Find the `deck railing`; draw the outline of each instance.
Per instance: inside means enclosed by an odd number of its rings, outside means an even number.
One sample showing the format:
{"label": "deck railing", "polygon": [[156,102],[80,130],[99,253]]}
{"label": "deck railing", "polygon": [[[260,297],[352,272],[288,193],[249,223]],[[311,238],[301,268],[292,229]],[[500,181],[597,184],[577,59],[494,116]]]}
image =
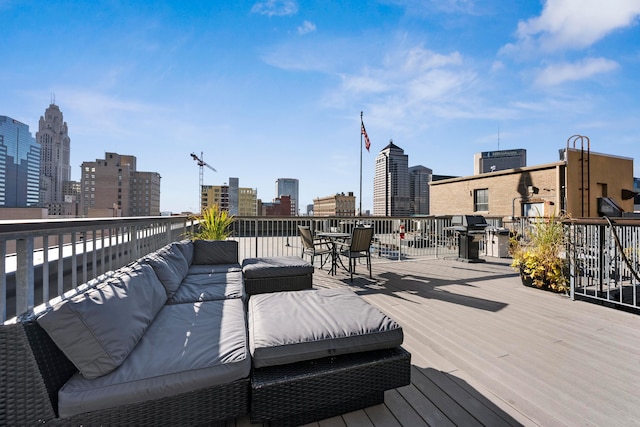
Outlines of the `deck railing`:
{"label": "deck railing", "polygon": [[[0,322],[107,272],[121,267],[175,240],[182,239],[194,224],[186,217],[153,217],[12,221],[0,221],[0,273],[0,314]],[[232,239],[239,241],[239,258],[274,256],[299,256],[302,250],[297,225],[309,226],[314,231],[333,231],[350,232],[356,225],[371,225],[376,232],[372,246],[373,262],[408,259],[420,257],[456,257],[458,253],[458,239],[450,229],[451,217],[360,217],[236,217],[232,227]],[[633,309],[640,309],[640,219],[618,218],[619,219],[574,220],[566,224],[569,240],[567,255],[570,267],[571,296]],[[503,223],[497,218],[486,218],[491,225],[500,227]],[[404,226],[405,238],[400,240],[400,225]]]}
{"label": "deck railing", "polygon": [[185,217],[136,217],[128,218],[13,221],[0,221],[0,273],[0,304],[0,320],[5,320],[29,309],[110,270],[116,269],[183,236],[187,230],[189,220]]}
{"label": "deck railing", "polygon": [[[0,322],[10,318],[111,270],[119,268],[173,241],[183,239],[195,224],[185,216],[173,217],[148,217],[16,221],[0,221],[0,272],[4,272],[0,277]],[[419,257],[457,257],[458,245],[456,235],[449,229],[452,217],[361,217],[236,217],[232,227],[232,239],[239,241],[239,258],[275,256],[301,256],[302,249],[297,227],[302,225],[311,227],[313,231],[333,231],[350,232],[356,225],[368,225],[374,228],[374,241],[371,247],[374,262],[385,260],[403,260]],[[487,218],[491,225],[501,226],[500,219]],[[400,239],[400,225],[404,226],[404,239]]]}
{"label": "deck railing", "polygon": [[570,271],[571,297],[591,300],[607,305],[640,310],[640,218],[618,218],[614,219],[602,218],[603,219],[575,220],[567,223],[569,240],[568,251]]}

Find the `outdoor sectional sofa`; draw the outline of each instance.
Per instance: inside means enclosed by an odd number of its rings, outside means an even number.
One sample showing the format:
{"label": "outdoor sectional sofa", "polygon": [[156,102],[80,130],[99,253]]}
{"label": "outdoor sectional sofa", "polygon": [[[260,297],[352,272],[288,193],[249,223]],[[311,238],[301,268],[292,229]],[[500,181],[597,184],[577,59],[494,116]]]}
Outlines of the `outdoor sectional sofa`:
{"label": "outdoor sectional sofa", "polygon": [[[184,241],[173,243],[126,266],[106,274],[0,326],[0,425],[133,425],[137,426],[223,424],[228,419],[250,414],[252,420],[292,426],[383,402],[385,390],[409,383],[410,356],[402,347],[402,328],[349,290],[306,290],[281,292],[247,296],[242,267],[238,262],[237,241]],[[282,326],[282,313],[294,309],[299,320]],[[272,268],[268,268],[270,286],[278,280]],[[290,268],[299,273],[301,265],[292,261]],[[350,317],[345,306],[362,314]],[[286,258],[276,262],[286,272]]]}

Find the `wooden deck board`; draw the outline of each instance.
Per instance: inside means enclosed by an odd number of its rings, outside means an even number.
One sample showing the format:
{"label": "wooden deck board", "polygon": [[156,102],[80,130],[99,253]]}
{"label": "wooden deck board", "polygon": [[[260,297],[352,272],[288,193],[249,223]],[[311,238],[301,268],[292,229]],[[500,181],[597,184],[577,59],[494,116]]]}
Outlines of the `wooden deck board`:
{"label": "wooden deck board", "polygon": [[378,260],[372,264],[373,279],[357,274],[351,283],[345,271],[333,276],[317,269],[313,279],[315,288],[348,287],[400,323],[405,333],[404,347],[412,353],[412,385],[385,393],[385,404],[319,422],[315,425],[377,426],[506,425],[546,426],[601,425],[638,425],[640,420],[640,316],[581,301],[572,301],[566,296],[522,286],[519,277],[508,265],[509,260],[491,259],[485,263],[471,264],[450,260],[421,259],[400,262]]}

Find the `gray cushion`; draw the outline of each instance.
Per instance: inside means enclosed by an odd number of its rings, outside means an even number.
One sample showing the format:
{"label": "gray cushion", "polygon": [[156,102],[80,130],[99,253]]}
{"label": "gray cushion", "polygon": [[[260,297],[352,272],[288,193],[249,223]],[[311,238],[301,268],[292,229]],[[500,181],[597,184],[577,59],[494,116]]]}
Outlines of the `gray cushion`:
{"label": "gray cushion", "polygon": [[130,266],[119,269],[115,274],[82,293],[55,305],[51,311],[38,318],[38,322],[58,346],[86,378],[95,378],[107,374],[117,368],[134,348],[166,301],[166,291],[151,267],[145,264],[134,263]]}
{"label": "gray cushion", "polygon": [[241,272],[242,270],[240,264],[236,263],[230,264],[203,265],[196,265],[192,264],[189,268],[187,275],[198,274],[212,274],[232,272]]}
{"label": "gray cushion", "polygon": [[216,300],[231,298],[245,298],[243,277],[241,271],[230,272],[211,274],[192,274],[185,277],[177,291],[168,301],[169,304]]}
{"label": "gray cushion", "polygon": [[204,264],[229,264],[238,263],[238,242],[230,240],[219,241],[209,240],[194,240],[194,249],[193,264],[201,265]]}
{"label": "gray cushion", "polygon": [[311,274],[315,271],[313,266],[299,257],[270,257],[268,258],[248,258],[243,260],[242,267],[245,278],[265,278],[304,275]]}
{"label": "gray cushion", "polygon": [[242,299],[185,304],[166,305],[131,354],[118,369],[107,375],[93,380],[88,380],[76,374],[59,390],[59,416],[65,418],[78,414],[161,398],[234,381],[249,376],[251,365],[246,340],[246,325]]}
{"label": "gray cushion", "polygon": [[193,242],[190,240],[181,240],[183,241],[174,242],[176,246],[183,254],[189,266],[192,263],[193,259],[193,255],[194,249]]}
{"label": "gray cushion", "polygon": [[394,321],[351,291],[344,289],[327,289],[323,290],[307,290],[254,295],[249,300],[249,340],[253,363],[256,368],[278,365],[342,354],[353,353],[400,346],[403,340],[402,328]]}
{"label": "gray cushion", "polygon": [[189,266],[185,257],[176,243],[172,243],[158,250],[143,257],[142,261],[148,263],[154,270],[166,290],[168,297],[172,296],[176,291],[181,282],[187,273]]}

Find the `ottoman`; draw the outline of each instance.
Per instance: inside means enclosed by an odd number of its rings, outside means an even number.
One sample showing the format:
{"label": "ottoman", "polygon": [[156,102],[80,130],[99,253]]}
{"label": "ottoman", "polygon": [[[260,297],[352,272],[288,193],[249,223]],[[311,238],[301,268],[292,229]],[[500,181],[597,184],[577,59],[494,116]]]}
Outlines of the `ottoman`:
{"label": "ottoman", "polygon": [[244,278],[245,291],[247,296],[264,293],[284,291],[292,291],[312,288],[312,276],[314,268],[311,264],[298,257],[269,257],[265,258],[248,258],[243,260],[242,265],[242,270]]}
{"label": "ottoman", "polygon": [[403,336],[402,328],[394,321],[348,289],[323,289],[255,295],[248,302],[249,342],[253,366],[251,381],[251,421],[285,426],[305,424],[384,402],[384,391],[410,384],[410,354],[401,347]]}

